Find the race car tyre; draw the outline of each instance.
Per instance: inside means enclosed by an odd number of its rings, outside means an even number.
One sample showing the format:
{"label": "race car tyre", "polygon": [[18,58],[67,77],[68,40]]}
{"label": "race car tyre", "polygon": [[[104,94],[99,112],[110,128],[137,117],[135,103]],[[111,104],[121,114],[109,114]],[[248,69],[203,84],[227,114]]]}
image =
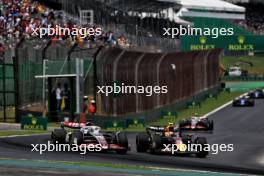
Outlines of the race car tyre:
{"label": "race car tyre", "polygon": [[186,122],[185,121],[181,121],[179,125],[180,130],[182,128],[186,125]]}
{"label": "race car tyre", "polygon": [[[195,141],[196,144],[199,144],[203,147],[199,149],[202,149],[196,152],[199,152],[195,155],[199,158],[204,158],[208,155],[208,151],[205,151],[205,144],[207,144],[207,142],[206,138],[202,137],[197,137]],[[198,147],[197,147],[198,149],[200,148]]]}
{"label": "race car tyre", "polygon": [[147,151],[149,147],[149,135],[146,133],[139,133],[136,137],[136,146],[137,152],[147,152]]}
{"label": "race car tyre", "polygon": [[63,129],[54,129],[51,134],[51,139],[54,144],[57,142],[63,144],[61,143],[65,143],[66,133],[67,132]]}
{"label": "race car tyre", "polygon": [[162,144],[161,143],[161,137],[159,135],[155,135],[155,133],[152,137],[151,144],[150,152],[153,154],[158,154],[159,149],[160,149]]}
{"label": "race car tyre", "polygon": [[183,133],[181,135],[183,143],[188,143],[189,141],[189,144],[192,140],[192,135],[187,134]]}
{"label": "race car tyre", "polygon": [[74,144],[81,145],[83,142],[83,133],[79,131],[73,131],[70,137],[70,144]]}
{"label": "race car tyre", "polygon": [[210,120],[209,123],[209,128],[207,129],[212,130],[214,129],[214,124],[213,120]]}
{"label": "race car tyre", "polygon": [[126,149],[116,150],[116,153],[121,154],[126,154],[128,150],[128,140],[126,134],[123,132],[118,133],[116,134],[118,145],[125,148]]}
{"label": "race car tyre", "polygon": [[235,106],[236,108],[237,104],[234,100],[232,104],[234,108]]}

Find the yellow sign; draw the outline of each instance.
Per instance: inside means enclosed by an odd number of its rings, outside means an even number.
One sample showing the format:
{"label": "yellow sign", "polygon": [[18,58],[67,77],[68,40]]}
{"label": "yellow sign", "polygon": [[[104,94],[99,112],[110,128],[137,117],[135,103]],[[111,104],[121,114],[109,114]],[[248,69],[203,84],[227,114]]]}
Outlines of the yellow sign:
{"label": "yellow sign", "polygon": [[200,44],[194,44],[190,45],[190,49],[191,51],[204,50],[214,49],[215,47],[215,45],[211,44],[206,44],[207,40],[208,39],[204,36],[200,36],[202,37],[199,37],[199,40]]}
{"label": "yellow sign", "polygon": [[240,35],[239,37],[238,35],[237,41],[238,39],[238,44],[230,44],[228,45],[228,49],[231,51],[253,51],[254,49],[254,45],[250,44],[245,44],[245,37]]}
{"label": "yellow sign", "polygon": [[24,125],[24,128],[22,129],[29,130],[44,130],[44,126],[42,125]]}

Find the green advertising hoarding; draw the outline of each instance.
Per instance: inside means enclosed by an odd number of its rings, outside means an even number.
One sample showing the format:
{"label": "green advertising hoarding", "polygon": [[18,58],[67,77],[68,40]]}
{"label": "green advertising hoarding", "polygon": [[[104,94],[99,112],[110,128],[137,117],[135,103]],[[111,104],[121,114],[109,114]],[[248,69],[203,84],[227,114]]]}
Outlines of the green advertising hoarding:
{"label": "green advertising hoarding", "polygon": [[126,127],[129,128],[144,128],[145,124],[145,117],[135,118],[131,117],[131,118],[126,119]]}
{"label": "green advertising hoarding", "polygon": [[112,121],[108,120],[110,121],[105,121],[104,124],[104,129],[109,130],[113,130],[115,131],[122,130],[126,127],[126,123],[125,120],[116,120]]}
{"label": "green advertising hoarding", "polygon": [[29,116],[23,116],[21,120],[21,129],[28,130],[47,130],[47,118],[41,117],[36,117],[32,115],[27,115]]}
{"label": "green advertising hoarding", "polygon": [[161,117],[164,118],[177,118],[178,114],[176,111],[162,111],[161,113]]}
{"label": "green advertising hoarding", "polygon": [[217,38],[213,38],[209,36],[181,36],[180,41],[181,39],[181,51],[190,51],[205,50],[217,48],[222,48],[226,51],[234,52],[235,51],[246,51],[250,52],[250,51],[254,52],[259,51],[264,51],[264,36],[252,35],[235,35],[231,36],[220,36]]}

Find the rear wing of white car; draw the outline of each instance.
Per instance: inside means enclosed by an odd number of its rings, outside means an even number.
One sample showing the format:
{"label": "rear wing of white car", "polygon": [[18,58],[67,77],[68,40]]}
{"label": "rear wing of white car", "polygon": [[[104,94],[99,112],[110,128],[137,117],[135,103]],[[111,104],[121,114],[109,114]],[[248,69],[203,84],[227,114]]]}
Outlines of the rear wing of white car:
{"label": "rear wing of white car", "polygon": [[61,127],[64,128],[65,127],[74,129],[78,129],[82,128],[86,126],[86,123],[71,122],[61,122]]}

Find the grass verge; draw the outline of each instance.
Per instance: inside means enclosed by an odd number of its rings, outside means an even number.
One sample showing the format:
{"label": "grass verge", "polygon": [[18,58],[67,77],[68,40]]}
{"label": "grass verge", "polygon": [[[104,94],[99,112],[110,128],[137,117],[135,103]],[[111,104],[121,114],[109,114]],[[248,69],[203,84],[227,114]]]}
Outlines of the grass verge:
{"label": "grass verge", "polygon": [[[68,165],[85,166],[103,167],[108,167],[122,169],[142,169],[146,170],[144,169],[149,169],[148,167],[140,166],[130,165],[124,164],[120,164],[106,163],[102,163],[86,162],[73,162],[57,161],[53,162],[55,163],[59,163]],[[53,163],[52,160],[51,162]]]}
{"label": "grass verge", "polygon": [[1,130],[0,133],[0,137],[4,137],[17,135],[18,136],[25,135],[40,134],[44,134],[48,133],[47,131],[31,130]]}
{"label": "grass verge", "polygon": [[87,170],[94,171],[113,172],[117,170],[112,170],[112,169],[116,169],[136,171],[143,171],[147,172],[152,171],[159,171],[172,172],[179,171],[179,170],[172,168],[162,168],[138,165],[119,164],[111,163],[107,163],[87,162],[72,162],[56,160],[53,161],[49,160],[38,160],[22,159],[4,158],[0,157],[0,163],[4,165],[8,165],[8,163],[12,163],[12,165],[16,165],[20,166],[22,162],[23,163],[29,166],[32,165],[36,167],[40,168],[44,166],[46,168],[63,168],[70,169],[68,168],[77,169],[80,171]]}
{"label": "grass verge", "polygon": [[[185,118],[187,118],[197,113],[201,116],[212,111],[217,108],[228,102],[243,93],[242,91],[238,91],[236,92],[220,92],[220,93],[217,98],[218,99],[213,98],[209,98],[202,102],[201,104],[201,108],[197,107],[189,108],[183,110],[178,113],[178,117],[176,118],[161,118],[152,122],[146,125],[162,125],[160,126],[166,125],[170,122],[177,123],[181,120]],[[138,132],[142,131],[146,131],[144,127],[140,127],[134,128],[135,127],[131,128],[128,128],[124,130],[127,131],[131,132],[135,131]],[[60,123],[49,123],[49,127],[59,127],[60,125]]]}
{"label": "grass verge", "polygon": [[153,169],[151,168],[146,166],[136,165],[119,164],[107,163],[86,162],[74,162],[55,160],[39,160],[21,159],[16,159],[10,158],[0,157],[0,162],[3,161],[25,162],[32,163],[39,163],[46,164],[44,163],[51,164],[62,164],[66,166],[78,166],[83,167],[81,166],[94,167],[103,167],[121,169],[129,169],[144,170]]}
{"label": "grass verge", "polygon": [[[168,124],[170,122],[177,123],[181,120],[185,118],[188,118],[196,113],[197,113],[201,116],[205,115],[206,113],[210,112],[224,104],[238,96],[243,93],[242,91],[238,91],[236,92],[229,92],[231,93],[226,92],[222,92],[218,95],[217,99],[213,98],[208,98],[202,102],[201,103],[201,108],[197,107],[189,108],[183,110],[178,113],[178,117],[176,118],[161,118],[157,120],[153,121],[146,125],[159,125],[163,126]],[[38,131],[28,130],[30,131],[22,130],[10,130],[6,131],[0,131],[0,136],[24,135],[35,134],[43,134],[48,132],[46,131]],[[137,131],[143,131],[146,129],[143,127],[140,127],[136,128],[129,128],[124,130],[127,131],[132,131],[130,132]],[[48,124],[49,127],[56,128],[60,127],[60,123],[58,123],[52,122]]]}
{"label": "grass verge", "polygon": [[[231,93],[226,92],[222,92],[218,95],[217,99],[213,98],[207,98],[205,101],[201,102],[201,108],[197,107],[189,108],[187,108],[179,112],[177,118],[161,118],[150,123],[147,125],[162,125],[160,126],[166,125],[170,122],[177,123],[181,120],[185,118],[188,118],[196,113],[198,113],[200,117],[210,112],[228,102],[238,96],[242,94],[244,92],[229,92]],[[145,129],[135,129],[139,131],[143,130]],[[128,129],[128,131],[132,131],[134,129]]]}

